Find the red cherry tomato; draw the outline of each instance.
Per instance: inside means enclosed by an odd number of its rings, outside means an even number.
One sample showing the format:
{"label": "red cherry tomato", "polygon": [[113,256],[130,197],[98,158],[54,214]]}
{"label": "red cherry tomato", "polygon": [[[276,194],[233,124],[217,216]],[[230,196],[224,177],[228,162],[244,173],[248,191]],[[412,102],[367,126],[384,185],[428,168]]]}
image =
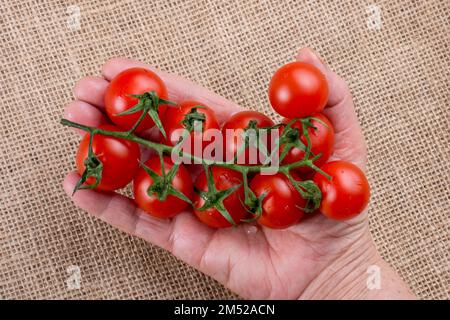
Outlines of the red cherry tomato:
{"label": "red cherry tomato", "polygon": [[322,200],[319,210],[326,216],[332,219],[339,220],[347,220],[361,213],[368,204],[370,196],[370,186],[363,172],[355,165],[351,163],[343,161],[332,161],[322,166],[321,169],[332,177],[331,181],[319,173],[315,173],[314,181],[320,189],[322,193]]}
{"label": "red cherry tomato", "polygon": [[[232,226],[232,225],[216,208],[212,207],[202,211],[198,210],[205,204],[205,200],[197,193],[195,193],[193,202],[194,212],[200,221],[213,228],[224,228]],[[219,191],[229,189],[243,183],[242,176],[239,172],[223,167],[211,167],[215,188]],[[241,220],[246,217],[248,213],[243,204],[244,200],[244,188],[241,186],[222,201],[225,208],[231,216],[235,224],[239,224]],[[200,191],[207,191],[208,187],[205,172],[202,172],[197,178],[195,182],[195,188]]]}
{"label": "red cherry tomato", "polygon": [[[222,132],[224,139],[224,153],[225,159],[230,160],[234,159],[238,151],[240,151],[244,144],[242,136],[244,129],[248,128],[251,122],[253,122],[256,128],[261,128],[275,125],[273,121],[265,115],[256,111],[241,111],[231,116],[223,125]],[[258,149],[253,146],[249,146],[237,156],[237,164],[254,165],[261,164],[264,157],[263,153],[259,154]],[[265,147],[270,154],[270,134],[267,134],[266,144]]]}
{"label": "red cherry tomato", "polygon": [[[321,154],[321,157],[314,161],[314,164],[319,167],[328,161],[333,152],[334,140],[334,130],[332,125],[328,118],[321,113],[312,115],[312,117],[321,120],[319,121],[312,119],[310,123],[314,126],[307,129],[311,143],[311,157]],[[303,159],[304,155],[304,151],[294,146],[286,155],[282,162],[283,164],[287,164],[297,162]],[[300,138],[301,141],[306,147],[307,141],[302,129],[302,125],[300,120],[298,120],[291,125],[291,128],[295,128],[299,130]],[[312,170],[308,167],[298,167],[298,170],[303,173]],[[284,118],[283,123],[287,124],[292,120]],[[283,126],[280,129],[280,135],[283,130]],[[279,149],[281,154],[283,146]]]}
{"label": "red cherry tomato", "polygon": [[[160,218],[170,218],[181,212],[188,207],[189,203],[171,194],[167,195],[166,200],[159,200],[157,195],[153,193],[149,195],[147,191],[154,184],[154,180],[150,176],[143,168],[140,168],[136,177],[133,182],[133,190],[135,200],[139,207],[151,215]],[[193,193],[193,186],[192,179],[188,171],[181,163],[172,181],[172,185],[174,189],[181,193],[189,199],[192,199]],[[156,155],[149,158],[145,163],[146,166],[160,176],[162,176],[162,171],[161,162],[159,156]],[[174,165],[169,156],[164,156],[164,172],[167,174]]]}
{"label": "red cherry tomato", "polygon": [[[105,108],[108,116],[111,121],[122,129],[128,130],[132,128],[142,114],[142,111],[126,115],[118,115],[121,113],[135,106],[140,100],[129,95],[142,94],[154,91],[160,99],[168,99],[167,89],[162,80],[152,71],[142,68],[130,68],[118,74],[110,83],[106,91],[105,98]],[[137,134],[138,133],[153,127],[154,123],[148,113],[136,129]],[[158,108],[158,114],[162,115],[166,108],[166,105],[160,105]]]}
{"label": "red cherry tomato", "polygon": [[269,99],[272,106],[276,112],[285,117],[290,118],[302,118],[322,111],[326,104],[328,97],[328,85],[325,76],[313,65],[302,62],[293,62],[285,65],[276,71],[271,80],[269,86]]}
{"label": "red cherry tomato", "polygon": [[[188,128],[183,123],[189,113],[193,112],[193,108],[197,112],[205,116],[205,120],[202,127],[203,132],[207,130],[214,129],[219,130],[220,127],[213,110],[201,103],[196,101],[186,101],[175,107],[169,107],[163,115],[161,119],[167,136],[167,139],[160,135],[163,142],[167,145],[171,145],[173,146],[177,144],[182,136],[183,130]],[[203,133],[196,132],[191,132],[189,141],[191,148],[190,153],[200,157],[203,155],[197,153],[194,146],[197,145],[201,146],[201,152],[203,153],[205,147],[215,140],[208,141]],[[184,147],[189,142],[185,142]],[[190,150],[184,150],[188,152]]]}
{"label": "red cherry tomato", "polygon": [[[264,194],[266,194],[262,202],[262,214],[258,221],[258,223],[264,226],[277,229],[286,228],[295,224],[303,217],[304,212],[301,208],[305,208],[306,202],[285,175],[281,173],[278,173],[274,175],[262,175],[258,173],[251,181],[250,186],[251,189],[257,197],[261,197]],[[299,181],[298,176],[291,172],[292,175],[295,180]]]}
{"label": "red cherry tomato", "polygon": [[[103,168],[100,183],[96,189],[107,191],[119,189],[126,186],[133,179],[139,168],[140,150],[138,144],[134,142],[109,136],[95,134],[93,138],[92,149],[98,160],[103,164]],[[84,161],[88,155],[88,150],[90,135],[86,133],[80,143],[76,157],[76,163],[78,172],[81,176],[85,169]],[[98,128],[111,131],[120,131],[118,128],[111,125],[102,125]],[[87,179],[85,184],[91,185],[96,182],[94,176]]]}

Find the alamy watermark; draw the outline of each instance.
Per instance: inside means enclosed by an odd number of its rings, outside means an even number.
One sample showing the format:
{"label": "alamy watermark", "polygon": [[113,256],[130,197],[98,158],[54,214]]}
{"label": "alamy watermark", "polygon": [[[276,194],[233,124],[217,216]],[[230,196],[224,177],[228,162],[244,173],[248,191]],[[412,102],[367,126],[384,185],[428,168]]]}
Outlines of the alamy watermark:
{"label": "alamy watermark", "polygon": [[369,15],[369,16],[366,22],[368,28],[374,30],[380,30],[382,27],[382,19],[381,10],[379,6],[374,4],[371,4],[366,7],[366,11]]}
{"label": "alamy watermark", "polygon": [[367,269],[366,274],[367,272],[368,276],[366,282],[366,287],[370,290],[379,290],[381,287],[381,270],[379,266],[375,265],[370,265]]}
{"label": "alamy watermark", "polygon": [[69,16],[66,21],[67,25],[68,28],[72,30],[79,30],[81,27],[81,8],[77,5],[71,5],[67,7],[66,11]]}
{"label": "alamy watermark", "polygon": [[75,265],[71,265],[67,267],[66,271],[69,276],[66,280],[66,284],[68,289],[71,290],[79,290],[81,287],[81,270],[79,266]]}
{"label": "alamy watermark", "polygon": [[[169,138],[176,145],[172,151],[171,155],[173,163],[196,164],[213,164],[219,162],[242,165],[262,165],[261,170],[261,174],[273,174],[278,171],[280,162],[278,141],[280,136],[278,129],[227,129],[224,131],[217,129],[208,129],[203,131],[200,124],[192,133],[185,129],[178,129],[173,131]],[[228,148],[231,144],[234,148]]]}

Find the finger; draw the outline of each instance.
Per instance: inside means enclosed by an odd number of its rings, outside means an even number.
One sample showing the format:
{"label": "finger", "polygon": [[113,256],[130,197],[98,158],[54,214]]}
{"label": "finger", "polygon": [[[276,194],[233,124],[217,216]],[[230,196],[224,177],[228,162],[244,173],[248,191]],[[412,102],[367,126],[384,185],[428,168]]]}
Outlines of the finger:
{"label": "finger", "polygon": [[137,224],[135,235],[162,248],[167,250],[177,257],[195,268],[200,269],[200,262],[208,246],[213,230],[200,223],[194,215],[190,212],[182,212],[171,220],[158,219],[144,213]]}
{"label": "finger", "polygon": [[[76,100],[72,102],[67,105],[64,111],[64,118],[71,121],[84,125],[97,127],[101,124],[109,122],[108,121],[105,116],[100,110],[93,106],[83,101]],[[74,131],[80,134],[84,135],[85,131],[78,129],[74,129]]]}
{"label": "finger", "polygon": [[89,213],[114,226],[127,233],[132,234],[135,228],[136,218],[135,212],[136,208],[132,200],[119,194],[112,192],[98,192],[91,190],[78,190],[73,196],[72,194],[75,186],[80,177],[75,171],[67,175],[63,183],[64,190],[67,194],[77,206],[85,210]]}
{"label": "finger", "polygon": [[333,118],[334,122],[333,123],[337,131],[341,131],[347,128],[349,123],[355,124],[359,125],[356,115],[350,91],[345,81],[325,64],[323,62],[321,58],[309,48],[304,48],[299,50],[296,60],[310,63],[319,68],[325,76],[327,80],[329,88],[329,95],[327,105],[328,110],[325,110],[332,115],[338,115]]}
{"label": "finger", "polygon": [[76,172],[72,172],[67,175],[63,183],[64,190],[77,206],[83,209],[92,215],[128,234],[139,237],[151,243],[170,251],[176,256],[191,265],[198,268],[202,257],[208,245],[208,241],[212,234],[212,230],[199,222],[193,214],[189,212],[181,213],[173,219],[161,219],[155,218],[147,214],[136,206],[132,199],[113,192],[99,192],[92,190],[79,190],[72,196],[73,190],[80,176]]}
{"label": "finger", "polygon": [[77,99],[88,103],[92,105],[97,107],[102,110],[104,109],[104,96],[109,82],[101,77],[94,77],[85,77],[81,79],[75,84],[74,89],[74,95]]}
{"label": "finger", "polygon": [[326,78],[329,86],[329,94],[327,106],[323,113],[331,120],[336,133],[335,150],[334,158],[353,162],[358,165],[361,169],[365,169],[366,163],[366,155],[367,153],[363,135],[355,110],[350,90],[346,82],[326,65],[317,54],[308,48],[299,49],[297,60],[313,64],[322,71]]}
{"label": "finger", "polygon": [[110,80],[125,69],[136,67],[146,68],[154,72],[160,76],[168,88],[169,99],[179,103],[188,100],[195,100],[208,106],[214,109],[215,112],[219,121],[222,122],[228,119],[231,114],[242,110],[242,108],[235,103],[224,98],[201,86],[191,81],[170,73],[159,70],[141,62],[122,58],[114,58],[107,61],[104,65],[102,69],[103,76],[108,80]]}

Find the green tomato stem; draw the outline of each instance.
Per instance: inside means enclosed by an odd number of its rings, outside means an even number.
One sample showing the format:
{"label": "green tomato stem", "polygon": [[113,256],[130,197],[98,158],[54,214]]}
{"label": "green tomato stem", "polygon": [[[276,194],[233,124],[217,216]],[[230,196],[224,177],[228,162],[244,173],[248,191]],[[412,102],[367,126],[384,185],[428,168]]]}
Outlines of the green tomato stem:
{"label": "green tomato stem", "polygon": [[[129,132],[111,131],[99,128],[84,125],[65,119],[61,119],[61,124],[65,126],[76,128],[87,132],[91,134],[99,134],[107,136],[110,136],[135,142],[153,150],[160,154],[163,153],[170,153],[173,151],[174,147],[151,141],[144,139]],[[254,165],[250,166],[221,161],[215,161],[207,164],[224,167],[243,173],[257,172],[264,168],[268,168],[270,164]],[[305,158],[299,161],[279,166],[279,171],[287,172],[298,167],[306,166],[327,176],[329,176],[312,163],[317,159],[318,155],[312,159]],[[199,163],[206,164],[203,159],[186,152],[181,152],[180,156],[188,158]]]}

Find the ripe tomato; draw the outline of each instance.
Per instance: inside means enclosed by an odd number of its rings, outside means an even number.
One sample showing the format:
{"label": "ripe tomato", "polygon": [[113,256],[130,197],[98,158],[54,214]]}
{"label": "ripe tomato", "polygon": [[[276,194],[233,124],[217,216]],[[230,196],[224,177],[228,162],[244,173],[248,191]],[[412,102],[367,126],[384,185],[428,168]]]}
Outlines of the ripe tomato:
{"label": "ripe tomato", "polygon": [[[250,183],[250,187],[256,196],[261,197],[264,193],[265,195],[262,201],[262,214],[258,221],[258,223],[264,226],[277,229],[286,228],[297,223],[303,216],[304,212],[301,208],[305,208],[306,202],[285,175],[281,173],[279,173],[272,175],[262,175],[259,173],[254,176]],[[291,172],[291,174],[295,180],[299,181],[298,176]]]}
{"label": "ripe tomato", "polygon": [[[318,113],[311,116],[320,120],[320,122],[312,118],[311,123],[312,127],[307,128],[311,143],[311,157],[321,154],[321,157],[314,161],[314,164],[319,167],[328,161],[333,152],[334,138],[334,130],[332,125],[328,118],[321,113]],[[283,164],[287,164],[297,162],[303,159],[304,155],[304,151],[294,146],[286,155],[282,162]],[[300,138],[301,142],[306,146],[307,142],[306,138],[303,132],[301,120],[298,120],[291,125],[291,128],[295,128],[299,130]],[[299,172],[305,173],[305,172],[313,170],[308,167],[298,167]],[[284,118],[283,123],[287,124],[292,120]],[[280,136],[284,128],[280,127]],[[281,154],[283,146],[279,149]]]}
{"label": "ripe tomato", "polygon": [[[232,160],[236,155],[244,146],[244,139],[242,138],[243,130],[249,128],[249,126],[253,125],[255,129],[272,126],[275,125],[273,121],[265,115],[256,111],[242,111],[233,115],[223,124],[222,131],[224,142],[224,155],[226,160]],[[254,146],[249,146],[237,156],[237,162],[239,164],[252,165],[261,164],[265,158],[264,153],[260,153],[258,149]],[[267,142],[264,146],[270,154],[270,135],[267,133]],[[227,130],[230,130],[229,133],[227,136]]]}
{"label": "ripe tomato", "polygon": [[[228,212],[235,223],[236,224],[240,223],[241,219],[245,218],[248,213],[243,204],[244,198],[244,190],[242,185],[242,176],[239,172],[223,167],[211,167],[214,184],[217,191],[222,191],[240,185],[236,190],[223,200],[223,205]],[[193,202],[194,212],[200,221],[213,228],[225,228],[233,225],[214,207],[209,208],[202,211],[198,210],[204,205],[206,201],[200,194],[196,193]],[[208,186],[205,172],[202,172],[197,178],[195,182],[195,188],[199,191],[203,192],[208,191]]]}
{"label": "ripe tomato", "polygon": [[332,177],[332,181],[329,180],[321,174],[317,172],[314,177],[314,181],[320,189],[322,193],[322,201],[319,210],[326,216],[332,219],[339,220],[347,220],[357,215],[363,211],[369,202],[370,194],[370,187],[364,173],[355,165],[351,163],[343,161],[332,161],[322,166],[321,169]]}
{"label": "ripe tomato", "polygon": [[[190,115],[194,112],[204,115],[204,121],[202,127],[203,132],[207,130],[214,129],[219,130],[220,127],[213,110],[203,104],[196,101],[185,101],[178,106],[168,108],[161,118],[164,129],[166,133],[167,139],[166,139],[160,134],[163,144],[175,146],[180,140],[183,133],[183,129],[189,129],[189,126],[194,125],[193,118],[190,118],[189,124],[184,123],[182,122],[189,119]],[[212,142],[206,140],[203,133],[198,132],[191,132],[189,141],[191,148],[190,153],[197,156],[201,157],[206,146]],[[194,148],[196,144],[200,145],[202,154],[198,154]],[[187,146],[187,141],[182,145]],[[185,149],[188,153],[190,151]]]}
{"label": "ripe tomato", "polygon": [[[133,182],[133,190],[135,200],[139,207],[151,215],[160,218],[171,218],[188,207],[189,203],[169,193],[164,200],[158,199],[158,195],[154,193],[148,194],[149,187],[154,186],[155,180],[142,168],[140,168]],[[193,195],[193,188],[192,179],[188,171],[181,163],[171,182],[174,189],[181,193],[187,198],[191,200]],[[146,166],[160,176],[162,176],[162,170],[160,157],[156,155],[149,158],[145,163]],[[170,157],[164,156],[164,172],[167,174],[174,165]],[[161,179],[155,188],[163,192],[165,187]]]}
{"label": "ripe tomato", "polygon": [[[154,91],[159,98],[164,99],[168,98],[167,90],[165,85],[161,79],[152,71],[142,68],[131,68],[122,72],[112,79],[106,91],[105,98],[105,109],[110,120],[119,127],[126,130],[130,130],[142,114],[143,110],[135,113],[124,115],[119,114],[135,106],[140,100],[129,95],[142,94]],[[136,129],[137,133],[153,127],[154,123],[148,113]],[[158,114],[160,115],[166,110],[166,105],[160,105],[158,108]]]}
{"label": "ripe tomato", "polygon": [[315,66],[302,62],[293,62],[285,65],[276,71],[271,80],[269,86],[269,99],[272,106],[276,112],[285,117],[290,118],[302,118],[322,111],[326,104],[328,97],[328,85],[325,76]]}
{"label": "ripe tomato", "polygon": [[[93,138],[92,149],[97,158],[101,162],[103,166],[100,184],[98,185],[96,189],[107,191],[119,189],[126,186],[132,180],[139,168],[140,150],[138,144],[134,142],[109,136],[95,134]],[[85,169],[84,161],[88,155],[88,150],[90,135],[86,133],[80,143],[76,157],[76,163],[78,172],[81,176]],[[118,128],[111,125],[102,125],[98,128],[111,131],[120,131]],[[85,184],[91,185],[96,182],[94,176],[87,179]]]}

